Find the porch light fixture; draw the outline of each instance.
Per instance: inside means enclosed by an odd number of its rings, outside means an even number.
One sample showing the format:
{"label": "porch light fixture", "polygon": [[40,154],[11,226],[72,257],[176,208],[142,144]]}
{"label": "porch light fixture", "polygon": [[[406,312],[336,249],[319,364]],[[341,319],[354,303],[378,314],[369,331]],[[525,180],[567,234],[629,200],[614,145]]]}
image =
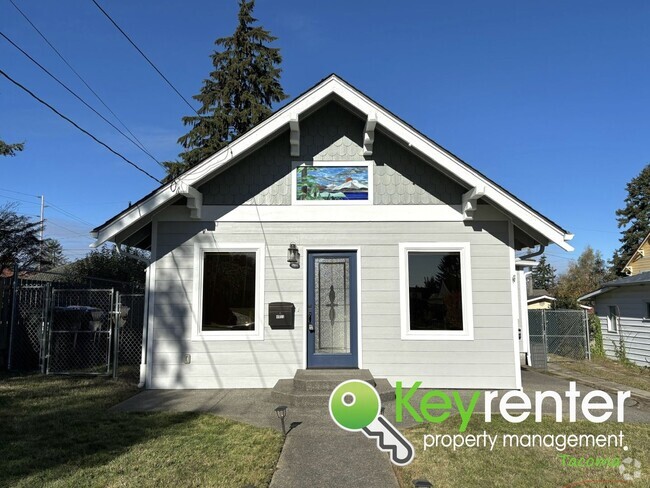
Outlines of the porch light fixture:
{"label": "porch light fixture", "polygon": [[278,418],[280,419],[282,427],[283,435],[287,434],[285,426],[285,418],[287,414],[287,406],[279,406],[275,408],[275,412]]}
{"label": "porch light fixture", "polygon": [[300,254],[298,249],[295,243],[291,243],[288,249],[287,256],[287,260],[291,268],[296,269],[300,268]]}

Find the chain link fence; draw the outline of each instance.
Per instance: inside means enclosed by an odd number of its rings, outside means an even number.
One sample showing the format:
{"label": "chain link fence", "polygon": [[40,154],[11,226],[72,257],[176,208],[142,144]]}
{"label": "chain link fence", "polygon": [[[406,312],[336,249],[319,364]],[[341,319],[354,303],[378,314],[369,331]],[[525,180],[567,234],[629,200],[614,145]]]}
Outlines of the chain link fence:
{"label": "chain link fence", "polygon": [[545,331],[544,310],[529,310],[528,312],[530,351],[532,368],[547,369],[547,339]]}
{"label": "chain link fence", "polygon": [[141,361],[142,349],[142,339],[144,319],[144,294],[119,294],[119,301],[120,305],[119,312],[119,356],[118,361],[120,365],[139,365]]}
{"label": "chain link fence", "polygon": [[111,348],[115,314],[114,297],[115,293],[113,289],[65,290],[54,289],[52,293],[52,302],[47,349],[47,362],[46,373],[77,374],[111,374]]}
{"label": "chain link fence", "polygon": [[581,360],[590,358],[590,343],[587,313],[583,310],[528,310],[531,363],[533,367],[547,369],[547,362],[560,362],[564,360]]}
{"label": "chain link fence", "polygon": [[90,279],[80,282],[56,281],[62,277],[39,272],[36,280],[24,275],[0,280],[0,366],[9,370],[38,371],[49,374],[60,374],[129,375],[129,365],[138,365],[141,359],[143,326],[144,322],[144,295],[139,284]]}

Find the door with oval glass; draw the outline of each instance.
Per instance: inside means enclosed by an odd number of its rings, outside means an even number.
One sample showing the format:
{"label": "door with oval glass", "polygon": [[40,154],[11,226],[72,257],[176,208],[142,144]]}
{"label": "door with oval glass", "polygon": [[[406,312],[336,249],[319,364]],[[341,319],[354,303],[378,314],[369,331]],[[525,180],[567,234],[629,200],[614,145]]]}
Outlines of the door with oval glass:
{"label": "door with oval glass", "polygon": [[357,305],[357,256],[355,251],[332,251],[322,252],[308,252],[307,287],[307,368],[358,368]]}

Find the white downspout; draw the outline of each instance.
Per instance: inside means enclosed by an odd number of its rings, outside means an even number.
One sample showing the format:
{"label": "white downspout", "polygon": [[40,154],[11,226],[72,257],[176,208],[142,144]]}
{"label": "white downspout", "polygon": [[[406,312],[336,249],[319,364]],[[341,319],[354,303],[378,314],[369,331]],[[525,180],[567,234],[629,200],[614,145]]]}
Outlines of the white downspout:
{"label": "white downspout", "polygon": [[519,289],[521,309],[520,317],[520,321],[522,337],[523,351],[525,355],[526,366],[532,366],[530,351],[529,327],[527,298],[527,277],[533,273],[530,271],[526,272],[520,271],[520,278]]}
{"label": "white downspout", "polygon": [[142,337],[141,358],[140,371],[138,388],[143,388],[146,383],[146,374],[147,364],[146,360],[147,354],[148,331],[149,301],[151,282],[150,284],[151,279],[150,266],[147,266],[145,271],[146,275],[145,280],[145,292],[144,301],[143,328]]}

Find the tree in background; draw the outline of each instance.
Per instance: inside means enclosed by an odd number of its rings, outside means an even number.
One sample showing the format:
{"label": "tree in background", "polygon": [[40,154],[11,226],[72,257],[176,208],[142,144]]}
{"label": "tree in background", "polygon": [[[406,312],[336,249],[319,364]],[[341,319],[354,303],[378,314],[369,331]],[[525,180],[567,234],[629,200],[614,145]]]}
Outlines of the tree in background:
{"label": "tree in background", "polygon": [[15,156],[16,152],[21,152],[24,148],[24,143],[18,143],[10,144],[3,142],[5,141],[0,140],[0,156]]}
{"label": "tree in background", "polygon": [[575,262],[571,262],[566,272],[562,273],[557,280],[557,284],[553,291],[557,300],[557,304],[558,308],[578,308],[578,304],[577,299],[581,296],[586,294],[599,288],[605,280],[607,273],[606,264],[599,250],[595,251],[588,245]]}
{"label": "tree in background", "polygon": [[642,241],[650,231],[650,164],[643,169],[639,175],[631,180],[626,187],[628,194],[625,200],[625,207],[616,211],[617,220],[619,228],[625,228],[620,239],[621,247],[615,251],[612,260],[612,270],[615,274],[623,275],[623,268]]}
{"label": "tree in background", "polygon": [[550,290],[554,288],[556,283],[556,270],[547,260],[545,255],[541,255],[538,266],[534,267],[532,272],[533,288],[538,289]]}
{"label": "tree in background", "polygon": [[16,263],[21,268],[27,268],[35,266],[41,262],[41,242],[39,238],[41,222],[32,222],[28,217],[21,215],[16,212],[17,204],[6,204],[0,208],[0,273],[6,269],[12,269]]}
{"label": "tree in background", "polygon": [[222,52],[215,51],[211,56],[214,69],[204,83],[199,94],[193,97],[202,104],[197,115],[183,117],[183,123],[192,129],[177,141],[186,149],[179,156],[182,160],[164,163],[168,173],[166,179],[168,181],[212,155],[265,119],[272,113],[272,103],[281,101],[287,97],[279,82],[281,70],[278,66],[282,60],[279,49],[268,46],[277,39],[260,26],[252,25],[257,20],[252,16],[254,0],[239,0],[238,24],[232,37],[218,38],[215,43],[223,48]]}
{"label": "tree in background", "polygon": [[63,248],[61,244],[58,240],[51,238],[44,239],[42,249],[42,265],[41,269],[45,271],[49,270],[67,263],[67,259],[65,258]]}
{"label": "tree in background", "polygon": [[115,281],[144,283],[145,279],[145,270],[146,264],[140,261],[126,255],[126,253],[146,258],[149,254],[134,248],[128,248],[124,253],[118,253],[115,248],[105,245],[98,249],[92,250],[87,256],[71,263],[65,269],[64,274],[69,281],[78,282],[83,282],[89,277]]}

